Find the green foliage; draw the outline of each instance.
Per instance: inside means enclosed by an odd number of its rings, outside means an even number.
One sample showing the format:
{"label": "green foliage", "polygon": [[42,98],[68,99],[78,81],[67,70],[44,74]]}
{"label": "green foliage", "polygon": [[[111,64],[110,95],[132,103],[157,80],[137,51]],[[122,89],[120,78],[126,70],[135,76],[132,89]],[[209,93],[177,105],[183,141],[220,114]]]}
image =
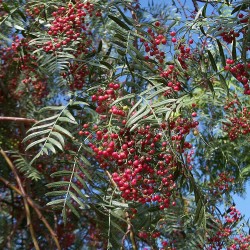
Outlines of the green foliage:
{"label": "green foliage", "polygon": [[[0,99],[5,105],[0,111],[0,122],[11,122],[9,126],[5,125],[0,139],[2,148],[8,155],[0,159],[4,167],[1,171],[1,190],[4,203],[1,207],[0,218],[0,247],[10,246],[10,241],[2,228],[7,227],[15,245],[13,249],[26,249],[38,239],[42,248],[53,249],[57,238],[63,249],[142,249],[146,247],[154,249],[206,249],[229,248],[233,243],[233,237],[237,232],[244,234],[240,224],[242,217],[234,210],[232,193],[243,194],[245,185],[250,176],[249,141],[250,116],[249,105],[249,19],[245,22],[250,4],[245,0],[233,2],[215,3],[208,1],[190,8],[180,1],[161,4],[156,1],[149,1],[149,8],[142,8],[133,0],[119,1],[32,1],[2,1],[0,9],[1,15],[0,24],[2,31],[0,49],[1,56],[0,81]],[[21,207],[29,225],[28,230],[15,207]],[[14,177],[8,167],[10,159],[21,178]],[[19,180],[23,186],[28,198],[21,192]],[[47,230],[52,238],[46,237]],[[229,227],[232,233],[226,235]],[[36,235],[32,233],[32,224]]]}

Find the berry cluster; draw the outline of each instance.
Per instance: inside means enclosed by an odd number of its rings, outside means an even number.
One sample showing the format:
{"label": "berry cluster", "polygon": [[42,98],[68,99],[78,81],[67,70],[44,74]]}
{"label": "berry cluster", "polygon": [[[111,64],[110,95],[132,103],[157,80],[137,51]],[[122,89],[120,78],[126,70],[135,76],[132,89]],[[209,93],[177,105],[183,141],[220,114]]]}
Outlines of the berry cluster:
{"label": "berry cluster", "polygon": [[225,31],[220,34],[221,38],[222,36],[223,41],[224,41],[229,44],[233,42],[235,38],[239,37],[240,35],[240,33],[233,30],[229,30],[231,31]]}
{"label": "berry cluster", "polygon": [[[190,59],[192,60],[194,58],[192,54],[191,53],[191,48],[189,46],[182,44],[180,44],[178,48],[180,52],[179,53],[177,56],[178,61],[179,61],[183,69],[187,70],[188,68],[188,64],[187,66],[186,60]],[[191,39],[189,42],[193,43]]]}
{"label": "berry cluster", "polygon": [[218,223],[220,223],[219,229],[218,230],[214,236],[208,239],[208,240],[210,244],[206,249],[210,250],[217,249],[223,249],[225,242],[229,240],[233,233],[232,229],[232,225],[240,221],[241,217],[241,213],[233,206],[228,209],[228,214],[226,214],[224,218],[225,220],[225,222],[224,223],[219,220],[218,219]]}
{"label": "berry cluster", "polygon": [[225,111],[230,111],[230,114],[228,118],[229,122],[230,123],[224,123],[223,125],[223,129],[227,132],[230,139],[232,140],[236,140],[239,136],[243,135],[247,135],[250,131],[250,112],[247,107],[243,107],[241,110],[239,105],[240,105],[239,101],[236,99],[230,102],[224,107]]}
{"label": "berry cluster", "polygon": [[[52,15],[55,19],[52,22],[50,27],[48,31],[48,35],[52,36],[52,41],[48,41],[43,47],[45,52],[53,51],[59,49],[63,49],[63,47],[67,46],[74,41],[79,40],[79,42],[84,43],[86,49],[88,47],[90,41],[86,38],[89,33],[88,29],[89,23],[86,22],[87,14],[90,18],[95,10],[95,5],[87,1],[86,3],[82,3],[77,0],[75,4],[69,3],[67,8],[63,6],[58,8],[57,10],[52,13]],[[100,12],[96,12],[96,16],[100,16]]]}
{"label": "berry cluster", "polygon": [[[86,77],[89,75],[89,70],[87,65],[81,65],[77,62],[75,61],[70,63],[69,70],[66,72],[62,72],[61,74],[64,79],[66,79],[70,86],[70,89],[73,90],[75,89],[80,90],[84,86]],[[81,70],[78,69],[81,68]]]}
{"label": "berry cluster", "polygon": [[181,84],[178,80],[178,73],[179,72],[175,71],[175,66],[170,64],[166,70],[161,72],[160,75],[161,77],[165,78],[169,81],[166,85],[172,89],[166,91],[164,94],[165,96],[171,94],[172,90],[178,92],[176,91],[180,91],[182,87],[181,88]]}
{"label": "berry cluster", "polygon": [[234,240],[234,243],[230,245],[227,249],[228,250],[248,250],[250,247],[250,235],[244,236],[245,235],[241,235],[238,237],[234,237],[233,242]]}
{"label": "berry cluster", "polygon": [[[11,47],[5,48],[1,48],[0,52],[1,60],[1,64],[0,77],[6,85],[6,89],[8,90],[8,95],[15,99],[19,100],[26,93],[31,94],[33,98],[34,104],[41,104],[42,98],[46,97],[48,93],[47,88],[47,79],[40,76],[36,69],[38,65],[36,61],[36,57],[30,53],[31,49],[26,39],[21,39],[17,37],[14,37]],[[23,55],[19,51],[26,51],[27,53]],[[0,98],[4,101],[4,95]],[[13,61],[15,62],[13,66]]]}
{"label": "berry cluster", "polygon": [[[224,41],[229,44],[233,42],[233,41],[236,40],[234,39],[239,37],[241,33],[244,33],[244,29],[238,30],[240,31],[231,30],[227,30],[227,29],[223,27],[224,28],[220,27],[222,28],[219,28],[219,30],[224,30],[222,31],[224,32],[220,33],[220,37],[221,36],[223,40]],[[245,17],[243,13],[238,14],[239,22],[243,24],[245,23],[249,23],[248,22],[249,17]]]}
{"label": "berry cluster", "polygon": [[34,18],[38,16],[42,17],[46,16],[44,14],[44,10],[45,6],[42,4],[40,5],[34,5],[36,6],[29,5],[31,6],[27,5],[26,12],[27,16],[32,17],[30,18]]}
{"label": "berry cluster", "polygon": [[[158,32],[161,30],[157,29],[155,32],[153,29],[149,28],[147,31],[150,37],[150,43],[146,41],[142,38],[140,40],[143,44],[145,51],[147,54],[144,58],[146,59],[144,60],[154,59],[160,63],[158,64],[163,64],[165,56],[165,53],[159,49],[159,45],[163,44],[164,46],[167,42],[166,37],[161,33]],[[154,24],[158,27],[161,25],[159,24],[161,23],[157,22]]]}
{"label": "berry cluster", "polygon": [[235,78],[240,82],[243,84],[244,88],[244,94],[249,95],[250,95],[249,78],[250,76],[248,72],[250,68],[250,63],[248,63],[245,65],[241,63],[237,63],[237,64],[231,59],[227,59],[226,61],[227,65],[225,66],[225,70],[230,71]]}
{"label": "berry cluster", "polygon": [[[179,117],[171,120],[169,123],[163,123],[160,128],[154,128],[148,125],[140,127],[132,131],[122,126],[115,132],[108,131],[108,128],[99,129],[96,125],[92,128],[87,124],[83,125],[84,131],[78,134],[88,137],[90,142],[89,145],[95,153],[95,157],[102,168],[107,169],[112,172],[112,178],[121,192],[124,199],[137,201],[141,203],[151,202],[155,202],[159,204],[161,209],[167,208],[171,205],[175,205],[174,196],[176,184],[175,181],[175,175],[176,171],[183,171],[182,167],[177,155],[183,153],[193,146],[189,143],[184,141],[187,134],[198,125],[198,122],[185,118]],[[190,155],[186,154],[187,164],[191,161]],[[169,141],[166,140],[166,134],[170,134]],[[90,134],[89,130],[91,131],[96,130],[95,134]],[[116,116],[124,117],[122,112]],[[114,108],[109,112],[114,113]],[[116,114],[120,111],[116,109]]]}
{"label": "berry cluster", "polygon": [[211,183],[210,182],[211,189],[212,187],[211,191],[213,194],[214,195],[219,195],[219,196],[225,192],[229,190],[229,188],[233,185],[234,181],[234,177],[230,177],[229,173],[225,172],[220,172],[222,173],[219,173],[218,177],[215,182]]}

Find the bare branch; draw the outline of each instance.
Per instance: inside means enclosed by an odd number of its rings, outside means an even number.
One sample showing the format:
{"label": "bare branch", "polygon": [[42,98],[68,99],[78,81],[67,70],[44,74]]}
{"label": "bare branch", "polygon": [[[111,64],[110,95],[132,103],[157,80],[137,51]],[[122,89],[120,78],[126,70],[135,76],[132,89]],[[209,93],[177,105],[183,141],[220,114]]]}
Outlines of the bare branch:
{"label": "bare branch", "polygon": [[8,121],[12,122],[11,121],[15,122],[28,123],[34,123],[38,122],[34,119],[25,118],[15,117],[5,117],[1,116],[0,118],[0,122],[3,121]]}

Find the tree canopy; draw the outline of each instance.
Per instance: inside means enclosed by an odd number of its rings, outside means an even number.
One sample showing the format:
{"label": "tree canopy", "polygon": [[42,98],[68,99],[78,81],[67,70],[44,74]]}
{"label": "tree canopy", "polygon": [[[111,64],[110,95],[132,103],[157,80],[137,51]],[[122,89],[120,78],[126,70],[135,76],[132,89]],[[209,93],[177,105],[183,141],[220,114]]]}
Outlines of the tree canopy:
{"label": "tree canopy", "polygon": [[137,0],[0,0],[0,132],[0,249],[7,249],[153,249],[207,249],[246,250],[250,248],[250,226],[248,218],[238,210],[233,198],[234,194],[243,195],[250,175],[250,89],[249,85],[250,63],[250,21],[249,17],[250,5],[248,0],[203,1],[199,0],[158,1],[150,0],[146,8]]}

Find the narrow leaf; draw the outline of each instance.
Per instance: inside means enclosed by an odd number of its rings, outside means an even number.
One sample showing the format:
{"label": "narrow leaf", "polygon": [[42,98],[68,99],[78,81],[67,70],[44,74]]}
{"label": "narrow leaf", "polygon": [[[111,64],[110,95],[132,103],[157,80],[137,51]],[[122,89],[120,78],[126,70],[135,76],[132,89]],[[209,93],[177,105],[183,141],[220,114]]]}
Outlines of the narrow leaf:
{"label": "narrow leaf", "polygon": [[50,143],[46,143],[45,142],[44,147],[48,149],[54,153],[56,153],[56,150],[54,146]]}
{"label": "narrow leaf", "polygon": [[121,27],[125,29],[126,30],[130,30],[129,26],[127,25],[118,18],[114,16],[110,15],[107,16],[111,19]]}
{"label": "narrow leaf", "polygon": [[213,70],[217,72],[218,71],[217,66],[213,57],[212,53],[208,50],[207,50],[210,61],[212,66]]}
{"label": "narrow leaf", "polygon": [[219,47],[220,58],[223,66],[226,66],[226,61],[224,53],[224,51],[221,44],[219,40],[217,38],[216,42],[217,40],[218,49]]}
{"label": "narrow leaf", "polygon": [[46,130],[35,132],[27,136],[23,139],[23,142],[25,142],[35,137],[37,137],[41,135],[49,133],[51,130],[52,129],[46,129]]}
{"label": "narrow leaf", "polygon": [[43,138],[38,140],[34,142],[33,142],[26,147],[25,151],[26,151],[36,145],[40,143],[45,141],[46,139],[47,138]]}
{"label": "narrow leaf", "polygon": [[63,151],[63,147],[62,146],[58,141],[53,138],[49,137],[48,140],[50,142],[58,148]]}
{"label": "narrow leaf", "polygon": [[59,125],[55,125],[54,128],[56,131],[61,132],[61,133],[66,135],[71,138],[73,137],[71,133],[70,132]]}

